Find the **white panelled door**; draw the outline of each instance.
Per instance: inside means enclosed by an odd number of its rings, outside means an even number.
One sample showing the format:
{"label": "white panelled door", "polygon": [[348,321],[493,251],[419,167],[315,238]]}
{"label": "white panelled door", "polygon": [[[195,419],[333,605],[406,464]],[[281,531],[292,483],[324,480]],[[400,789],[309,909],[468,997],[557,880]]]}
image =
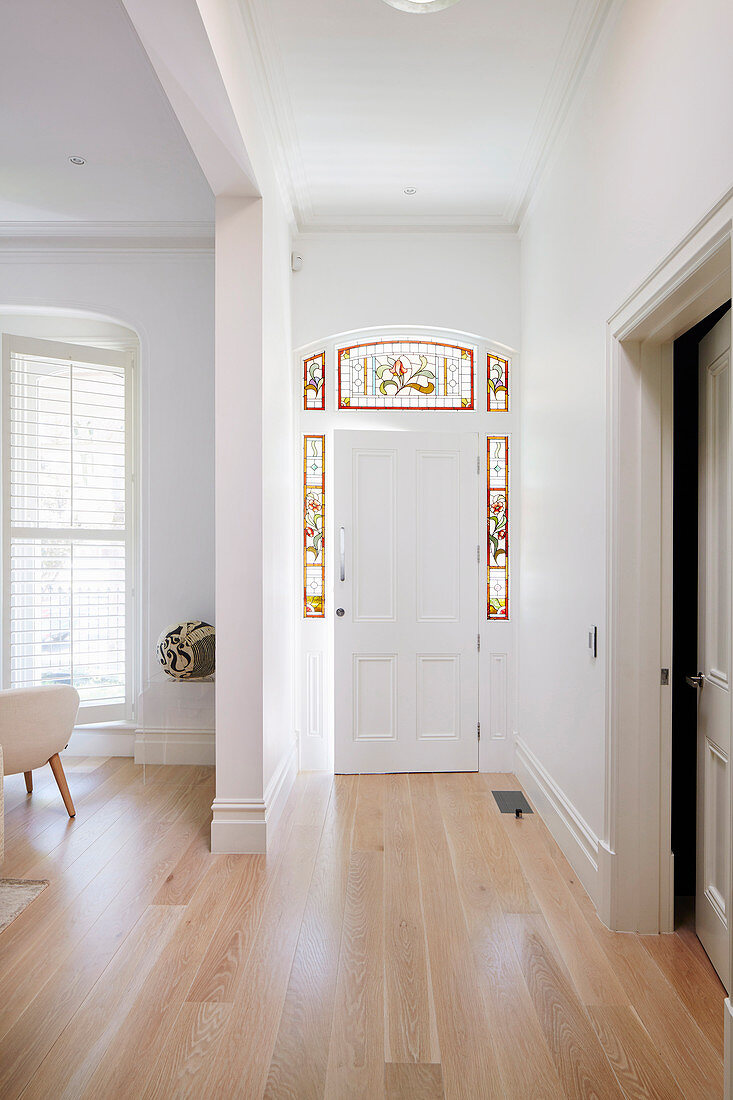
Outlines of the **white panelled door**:
{"label": "white panelled door", "polygon": [[726,988],[730,989],[729,932],[731,893],[729,862],[731,711],[731,602],[730,481],[730,312],[700,342],[699,527],[699,612],[698,635],[699,673],[698,698],[698,762],[696,932]]}
{"label": "white panelled door", "polygon": [[474,434],[356,431],[334,431],[334,592],[331,606],[334,619],[335,769],[338,773],[477,770],[478,764],[478,670],[479,578],[478,573],[479,517],[478,436]]}

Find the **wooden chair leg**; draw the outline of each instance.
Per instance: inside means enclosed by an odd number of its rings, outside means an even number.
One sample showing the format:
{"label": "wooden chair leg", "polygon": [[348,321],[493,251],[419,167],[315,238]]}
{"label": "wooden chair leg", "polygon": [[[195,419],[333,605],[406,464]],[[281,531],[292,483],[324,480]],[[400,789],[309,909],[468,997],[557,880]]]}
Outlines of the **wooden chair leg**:
{"label": "wooden chair leg", "polygon": [[28,794],[31,794],[33,790],[33,778],[32,771],[25,771],[24,774],[26,790]]}
{"label": "wooden chair leg", "polygon": [[70,817],[75,817],[75,810],[59,755],[55,753],[48,762],[51,768],[59,789],[66,808]]}

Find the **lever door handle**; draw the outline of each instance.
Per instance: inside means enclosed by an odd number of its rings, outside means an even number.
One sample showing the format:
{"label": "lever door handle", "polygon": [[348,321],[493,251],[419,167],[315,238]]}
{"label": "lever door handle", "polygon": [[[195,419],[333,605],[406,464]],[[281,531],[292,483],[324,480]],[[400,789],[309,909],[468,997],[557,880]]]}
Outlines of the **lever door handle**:
{"label": "lever door handle", "polygon": [[340,546],[340,581],[345,582],[345,529],[342,525],[340,528],[339,540]]}
{"label": "lever door handle", "polygon": [[699,673],[695,676],[686,676],[685,679],[686,684],[696,689],[702,688],[705,678],[703,673]]}

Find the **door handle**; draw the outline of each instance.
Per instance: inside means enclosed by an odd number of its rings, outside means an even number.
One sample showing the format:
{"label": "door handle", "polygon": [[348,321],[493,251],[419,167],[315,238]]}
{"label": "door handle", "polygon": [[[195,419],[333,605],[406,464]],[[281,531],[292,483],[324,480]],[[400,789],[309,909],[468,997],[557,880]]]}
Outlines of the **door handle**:
{"label": "door handle", "polygon": [[345,582],[345,528],[342,526],[340,530],[339,540],[340,544],[340,581]]}
{"label": "door handle", "polygon": [[699,673],[695,676],[686,676],[685,679],[686,684],[696,689],[702,688],[705,678],[704,673]]}

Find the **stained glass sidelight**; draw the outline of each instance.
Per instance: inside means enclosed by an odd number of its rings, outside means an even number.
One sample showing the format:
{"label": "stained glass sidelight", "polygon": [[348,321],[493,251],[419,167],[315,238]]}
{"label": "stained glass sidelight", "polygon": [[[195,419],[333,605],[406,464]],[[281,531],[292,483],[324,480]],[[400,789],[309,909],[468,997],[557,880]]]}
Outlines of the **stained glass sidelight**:
{"label": "stained glass sidelight", "polygon": [[325,363],[326,353],[323,351],[304,359],[304,389],[303,406],[305,410],[325,410]]}
{"label": "stained glass sidelight", "polygon": [[488,567],[487,590],[487,619],[492,620],[507,620],[509,616],[509,539],[508,516],[509,484],[509,440],[507,436],[490,436],[487,440],[487,483],[488,489],[487,512],[487,551]]}
{"label": "stained glass sidelight", "polygon": [[508,411],[509,405],[509,360],[498,356],[492,353],[487,354],[488,407],[488,411]]}
{"label": "stained glass sidelight", "polygon": [[338,348],[338,409],[389,409],[472,410],[474,406],[474,348],[431,341],[398,339],[376,341]]}
{"label": "stained glass sidelight", "polygon": [[304,570],[304,618],[323,618],[325,614],[325,442],[324,435],[304,435],[304,536],[303,540]]}

